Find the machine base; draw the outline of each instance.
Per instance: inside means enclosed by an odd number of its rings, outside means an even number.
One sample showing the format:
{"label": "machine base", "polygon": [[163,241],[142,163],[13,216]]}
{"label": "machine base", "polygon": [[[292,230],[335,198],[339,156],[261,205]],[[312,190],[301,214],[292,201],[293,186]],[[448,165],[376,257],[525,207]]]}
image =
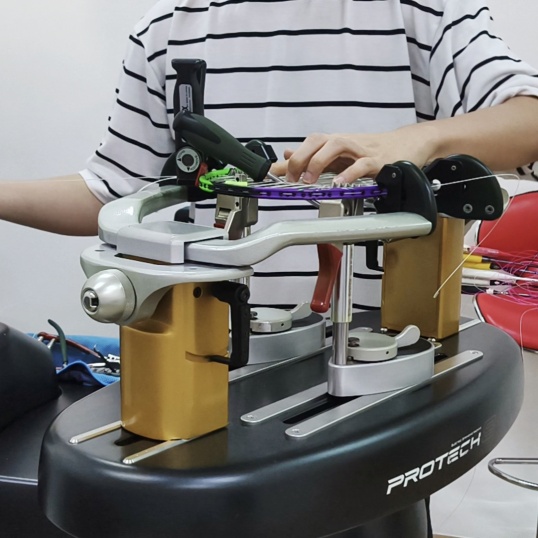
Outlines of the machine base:
{"label": "machine base", "polygon": [[[394,526],[382,527],[388,516],[423,506],[422,500],[471,469],[497,445],[515,420],[522,402],[523,370],[520,349],[510,337],[490,325],[477,324],[443,341],[443,353],[450,358],[471,349],[480,349],[483,357],[419,387],[355,414],[307,438],[290,438],[285,431],[304,420],[346,405],[347,399],[324,395],[256,426],[243,424],[242,415],[321,384],[327,380],[328,352],[274,366],[231,382],[229,427],[157,453],[128,466],[123,459],[158,445],[119,429],[78,444],[69,443],[76,435],[119,420],[119,386],[112,385],[71,406],[55,420],[44,439],[39,476],[40,501],[47,517],[66,532],[78,537],[198,537],[225,538],[232,536],[315,538],[339,534],[364,538],[425,538],[425,527],[413,516],[414,529],[397,531]],[[376,315],[372,313],[357,316],[357,324],[379,327]],[[375,534],[368,533],[375,521],[379,523]]]}

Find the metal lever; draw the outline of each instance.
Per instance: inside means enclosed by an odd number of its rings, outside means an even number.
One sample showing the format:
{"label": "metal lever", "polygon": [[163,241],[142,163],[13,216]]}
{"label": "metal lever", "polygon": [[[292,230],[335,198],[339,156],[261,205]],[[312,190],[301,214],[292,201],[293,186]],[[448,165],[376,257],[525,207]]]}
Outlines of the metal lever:
{"label": "metal lever", "polygon": [[394,337],[398,348],[409,346],[415,344],[420,338],[420,331],[418,327],[414,325],[408,325],[398,334]]}

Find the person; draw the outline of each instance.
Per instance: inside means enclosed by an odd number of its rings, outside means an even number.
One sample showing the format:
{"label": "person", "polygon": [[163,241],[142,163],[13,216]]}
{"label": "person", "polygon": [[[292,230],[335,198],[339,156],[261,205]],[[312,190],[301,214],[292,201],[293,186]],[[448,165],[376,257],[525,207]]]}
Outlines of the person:
{"label": "person", "polygon": [[[276,164],[273,170],[293,181],[315,182],[324,169],[338,171],[337,181],[348,182],[363,176],[374,176],[384,164],[404,159],[421,166],[438,157],[456,153],[472,154],[495,171],[521,167],[521,173],[532,173],[531,163],[538,160],[538,121],[538,72],[515,56],[491,28],[491,16],[485,0],[433,0],[426,3],[403,0],[291,0],[276,2],[159,0],[137,24],[129,40],[116,100],[103,141],[80,173],[64,178],[2,186],[0,218],[57,233],[94,234],[101,205],[140,188],[160,175],[163,164],[174,148],[172,95],[176,77],[170,62],[175,58],[201,58],[207,62],[205,114],[243,142],[256,138],[266,141],[286,160]],[[312,291],[318,265],[311,247],[288,248],[257,266],[251,283],[253,303],[291,306],[306,299]],[[303,202],[266,202],[260,206],[259,227],[272,221],[316,216],[315,208]],[[357,269],[354,306],[361,309],[375,308],[379,301],[375,283],[381,275]],[[194,210],[196,222],[212,226],[214,201],[196,203]]]}

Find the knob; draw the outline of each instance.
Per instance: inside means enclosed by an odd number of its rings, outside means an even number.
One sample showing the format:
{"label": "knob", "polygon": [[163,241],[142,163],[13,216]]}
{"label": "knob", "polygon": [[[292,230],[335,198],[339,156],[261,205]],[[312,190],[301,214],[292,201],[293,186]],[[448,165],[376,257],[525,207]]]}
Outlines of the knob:
{"label": "knob", "polygon": [[98,321],[108,323],[120,323],[125,321],[133,314],[136,303],[136,296],[133,285],[127,276],[122,272],[116,269],[109,269],[97,273],[91,276],[86,282],[81,293],[81,301],[83,308],[87,315]]}

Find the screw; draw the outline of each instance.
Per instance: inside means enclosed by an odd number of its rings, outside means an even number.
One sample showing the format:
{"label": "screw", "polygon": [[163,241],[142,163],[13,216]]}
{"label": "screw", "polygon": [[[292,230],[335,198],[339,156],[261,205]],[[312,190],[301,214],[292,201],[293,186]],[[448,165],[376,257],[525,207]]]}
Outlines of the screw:
{"label": "screw", "polygon": [[486,214],[491,215],[494,213],[495,209],[492,205],[487,205],[485,208],[485,210]]}
{"label": "screw", "polygon": [[470,214],[473,210],[473,206],[470,204],[464,204],[463,208],[463,212],[467,214]]}

